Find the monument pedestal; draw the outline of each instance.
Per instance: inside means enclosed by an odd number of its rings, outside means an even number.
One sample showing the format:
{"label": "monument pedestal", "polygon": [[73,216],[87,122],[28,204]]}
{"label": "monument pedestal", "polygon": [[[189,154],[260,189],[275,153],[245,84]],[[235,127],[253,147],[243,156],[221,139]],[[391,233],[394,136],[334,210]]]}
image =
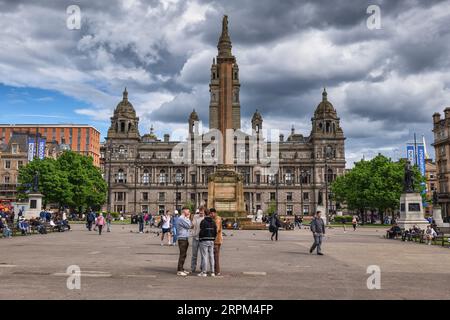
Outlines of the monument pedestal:
{"label": "monument pedestal", "polygon": [[210,177],[208,183],[208,208],[215,208],[220,216],[223,218],[234,218],[234,220],[247,220],[247,215],[245,211],[243,186],[242,179],[240,175],[236,173],[233,167],[224,165],[219,167],[218,170],[212,175]]}
{"label": "monument pedestal", "polygon": [[422,200],[420,193],[403,193],[400,198],[400,217],[397,222],[400,228],[409,229],[415,225],[424,230],[429,223],[424,217],[424,213],[423,209]]}
{"label": "monument pedestal", "polygon": [[28,209],[26,210],[24,215],[25,219],[35,218],[39,218],[40,214],[42,210],[42,201],[43,195],[39,193],[31,193],[29,194],[28,195]]}
{"label": "monument pedestal", "polygon": [[450,225],[449,223],[444,223],[442,217],[441,208],[436,206],[433,206],[433,218],[435,222],[438,227],[449,227]]}

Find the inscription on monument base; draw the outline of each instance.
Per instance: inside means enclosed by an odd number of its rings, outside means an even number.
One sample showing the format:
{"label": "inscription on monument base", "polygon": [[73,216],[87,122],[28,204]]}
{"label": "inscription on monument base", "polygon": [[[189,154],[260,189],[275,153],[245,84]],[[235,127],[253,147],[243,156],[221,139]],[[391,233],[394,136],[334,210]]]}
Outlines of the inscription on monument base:
{"label": "inscription on monument base", "polygon": [[227,184],[221,183],[216,183],[216,199],[219,200],[235,200],[236,198],[236,190],[235,186]]}
{"label": "inscription on monument base", "polygon": [[228,202],[216,201],[215,206],[216,206],[215,209],[219,211],[235,211],[236,209],[236,202]]}

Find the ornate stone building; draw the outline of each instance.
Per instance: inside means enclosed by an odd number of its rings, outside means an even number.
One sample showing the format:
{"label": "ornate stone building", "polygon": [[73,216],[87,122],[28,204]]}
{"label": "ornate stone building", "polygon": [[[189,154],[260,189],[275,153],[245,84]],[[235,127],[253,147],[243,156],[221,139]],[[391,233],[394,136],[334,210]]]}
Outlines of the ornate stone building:
{"label": "ornate stone building", "polygon": [[[312,129],[308,137],[295,132],[294,127],[286,139],[280,133],[278,149],[262,138],[263,116],[256,110],[251,120],[253,135],[259,143],[254,153],[247,134],[240,131],[241,125],[239,94],[240,87],[238,66],[235,57],[231,55],[231,43],[225,16],[218,47],[218,54],[211,67],[209,119],[209,132],[202,134],[198,132],[198,115],[194,110],[187,119],[188,131],[189,135],[186,141],[171,141],[169,135],[165,134],[162,140],[155,135],[152,127],[149,133],[140,136],[138,127],[139,119],[125,89],[122,100],[115,109],[105,143],[101,146],[101,165],[105,179],[109,185],[108,209],[114,212],[132,213],[141,211],[155,213],[181,208],[185,203],[192,202],[197,206],[208,203],[208,177],[217,170],[217,161],[206,161],[210,157],[215,158],[215,148],[208,147],[211,143],[211,132],[216,132],[224,121],[235,130],[235,136],[242,135],[245,142],[243,148],[237,148],[237,141],[233,153],[236,172],[240,173],[244,186],[245,209],[250,214],[254,214],[260,209],[264,212],[274,206],[281,215],[310,214],[327,203],[330,210],[334,210],[336,204],[325,200],[330,197],[328,185],[339,175],[345,173],[345,155],[344,144],[345,138],[335,109],[329,100],[325,88],[322,94],[322,100],[316,108],[312,120]],[[277,151],[279,160],[276,173],[266,170],[269,165],[263,161],[273,151]],[[222,111],[219,106],[225,104],[231,104],[231,113]],[[225,72],[232,75],[232,79],[219,79]],[[200,151],[195,149],[196,141],[200,141]],[[174,154],[180,156],[181,160],[174,158]],[[222,92],[233,92],[231,96]],[[260,145],[267,146],[266,151]],[[179,151],[180,144],[184,148]]]}
{"label": "ornate stone building", "polygon": [[447,107],[444,111],[444,117],[442,120],[440,113],[433,113],[433,124],[434,140],[433,145],[435,149],[436,175],[436,186],[438,193],[438,203],[441,207],[442,217],[445,219],[450,216],[450,163],[449,159],[450,151],[450,107]]}

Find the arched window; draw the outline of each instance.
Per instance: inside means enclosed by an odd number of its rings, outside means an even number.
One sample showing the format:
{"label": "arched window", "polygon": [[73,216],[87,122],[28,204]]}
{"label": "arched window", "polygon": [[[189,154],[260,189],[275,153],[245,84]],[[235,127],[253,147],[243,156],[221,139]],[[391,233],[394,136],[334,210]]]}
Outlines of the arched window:
{"label": "arched window", "polygon": [[326,178],[328,183],[332,183],[334,180],[334,174],[332,169],[330,168],[328,168],[326,176],[327,174],[327,177]]}
{"label": "arched window", "polygon": [[161,184],[165,184],[167,182],[165,170],[160,170],[159,177],[159,183]]}
{"label": "arched window", "polygon": [[132,127],[132,124],[130,123],[128,123],[128,132],[130,132]]}
{"label": "arched window", "polygon": [[183,181],[183,175],[180,169],[177,169],[176,171],[175,178],[175,182],[178,183],[182,183]]}
{"label": "arched window", "polygon": [[302,184],[309,184],[310,182],[310,172],[309,170],[307,171],[302,171],[300,175],[299,180]]}
{"label": "arched window", "polygon": [[125,183],[126,181],[126,176],[123,169],[119,169],[118,171],[117,178],[117,182],[120,183]]}
{"label": "arched window", "polygon": [[293,179],[293,174],[291,170],[292,169],[287,169],[285,175],[285,180],[286,184],[290,185],[291,183],[292,185]]}
{"label": "arched window", "polygon": [[331,126],[330,128],[330,122],[326,122],[326,133],[329,133],[330,131]]}
{"label": "arched window", "polygon": [[142,183],[145,184],[149,184],[150,182],[150,174],[148,170],[146,169],[144,169],[142,177]]}
{"label": "arched window", "polygon": [[125,122],[121,121],[120,124],[120,130],[121,132],[125,132]]}

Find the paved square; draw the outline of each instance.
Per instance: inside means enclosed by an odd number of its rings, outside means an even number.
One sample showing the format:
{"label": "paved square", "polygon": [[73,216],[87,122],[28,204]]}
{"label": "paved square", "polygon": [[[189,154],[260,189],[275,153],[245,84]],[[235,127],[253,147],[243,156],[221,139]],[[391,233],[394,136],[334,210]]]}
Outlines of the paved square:
{"label": "paved square", "polygon": [[[69,232],[0,239],[0,299],[71,299],[75,298],[86,299],[450,299],[450,249],[383,239],[384,229],[362,228],[344,233],[341,228],[328,230],[328,238],[324,240],[323,247],[324,256],[311,255],[307,252],[313,239],[309,230],[281,231],[279,242],[272,242],[268,231],[226,231],[221,257],[222,276],[217,278],[190,276],[183,278],[175,276],[178,256],[178,247],[160,246],[159,238],[153,233],[138,234],[136,225],[114,225],[112,233],[105,233],[101,236],[86,230],[83,225],[73,225],[73,231]],[[79,265],[82,273],[80,290],[68,290],[66,270],[69,265]],[[368,265],[378,265],[381,269],[381,290],[368,290],[366,283],[369,276],[366,272]],[[185,267],[190,267],[190,249]]]}

